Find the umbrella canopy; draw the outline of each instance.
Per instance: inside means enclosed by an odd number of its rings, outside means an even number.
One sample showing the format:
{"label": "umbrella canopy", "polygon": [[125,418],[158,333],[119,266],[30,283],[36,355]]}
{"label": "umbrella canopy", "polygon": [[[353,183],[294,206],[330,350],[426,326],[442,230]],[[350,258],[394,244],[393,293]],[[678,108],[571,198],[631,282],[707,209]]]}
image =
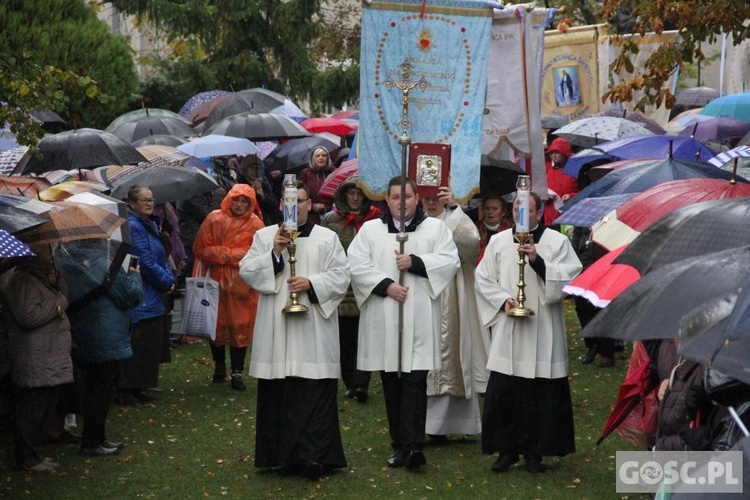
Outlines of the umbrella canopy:
{"label": "umbrella canopy", "polygon": [[317,135],[314,136],[292,139],[279,146],[271,153],[270,158],[272,158],[274,168],[278,169],[284,172],[303,167],[308,165],[312,152],[319,147],[325,147],[330,153],[339,148],[339,143]]}
{"label": "umbrella canopy", "polygon": [[123,123],[147,117],[168,117],[182,121],[189,124],[190,123],[178,114],[173,112],[173,111],[161,108],[143,108],[124,113],[113,120],[104,131],[111,133],[113,128]]}
{"label": "umbrella canopy", "polygon": [[22,160],[25,164],[28,160],[27,153],[29,149],[28,146],[19,146],[0,152],[0,174],[10,174],[18,165]]}
{"label": "umbrella canopy", "polygon": [[619,139],[623,137],[648,135],[652,134],[649,130],[639,124],[624,118],[605,116],[593,116],[574,121],[556,130],[553,134],[567,140],[571,145],[588,148],[598,144]]}
{"label": "umbrella canopy", "polygon": [[724,179],[729,180],[732,174],[704,162],[680,160],[674,159],[664,159],[662,160],[643,160],[617,169],[597,180],[582,190],[561,208],[563,212],[570,209],[576,204],[589,197],[598,197],[629,193],[640,193],[651,187],[674,180],[694,177]]}
{"label": "umbrella canopy", "polygon": [[91,181],[69,181],[58,184],[56,184],[44,190],[39,193],[39,199],[48,202],[63,201],[69,198],[75,194],[93,191],[108,191],[110,187],[105,184]]}
{"label": "umbrella canopy", "polygon": [[40,215],[53,207],[49,204],[20,196],[7,195],[0,194],[0,228],[10,233],[16,233],[31,228],[36,227],[48,221]]}
{"label": "umbrella canopy", "polygon": [[335,170],[328,175],[322,184],[318,194],[333,200],[335,193],[339,186],[351,176],[358,174],[358,159],[356,159],[345,161]]}
{"label": "umbrella canopy", "polygon": [[609,116],[625,118],[642,125],[647,129],[654,134],[659,135],[665,134],[665,130],[661,126],[661,125],[654,120],[638,112],[629,112],[626,110],[611,109],[594,115],[592,116]]}
{"label": "umbrella canopy", "polygon": [[350,134],[357,130],[357,127],[340,119],[331,117],[324,117],[320,118],[309,118],[301,122],[302,127],[313,133],[328,132],[342,137]]}
{"label": "umbrella canopy", "polygon": [[0,258],[30,256],[34,256],[35,254],[26,244],[14,237],[6,230],[0,229]]}
{"label": "umbrella canopy", "polygon": [[718,167],[723,167],[728,164],[733,165],[733,158],[750,158],[750,147],[743,144],[732,149],[720,153],[708,160],[708,163]]}
{"label": "umbrella canopy", "polygon": [[67,170],[79,168],[89,168],[107,165],[123,165],[147,161],[135,148],[117,136],[100,130],[83,128],[46,136],[37,144],[42,158],[32,155],[24,166],[15,169],[13,173],[43,173],[48,171],[62,169]]}
{"label": "umbrella canopy", "polygon": [[564,173],[573,177],[577,178],[582,168],[588,164],[604,164],[616,161],[617,159],[598,150],[587,148],[576,153],[567,160],[563,169]]}
{"label": "umbrella canopy", "polygon": [[599,308],[604,308],[617,296],[640,278],[640,273],[633,267],[623,264],[617,264],[613,262],[624,250],[627,246],[623,246],[606,254],[597,260],[577,277],[568,285],[564,287],[563,291],[568,294],[583,297]]}
{"label": "umbrella canopy", "polygon": [[[750,121],[744,121],[732,119],[724,117],[710,117],[709,119],[696,122],[692,126],[688,126],[678,135],[682,136],[693,137],[700,141],[719,141],[727,139],[738,138],[743,137],[746,133],[750,132]],[[693,115],[696,116],[707,116],[705,115]]]}
{"label": "umbrella canopy", "polygon": [[744,92],[724,96],[713,100],[701,110],[700,114],[710,116],[725,117],[737,120],[750,121],[750,93]]}
{"label": "umbrella canopy", "polygon": [[193,125],[194,129],[198,132],[200,127],[205,127],[207,118],[217,105],[230,98],[234,93],[229,93],[217,96],[210,100],[205,102],[192,110],[188,115],[187,118]]}
{"label": "umbrella canopy", "polygon": [[569,120],[567,116],[550,114],[541,114],[541,125],[543,129],[551,130],[558,129],[568,124]]}
{"label": "umbrella canopy", "polygon": [[[600,337],[620,339],[630,341],[652,339],[675,339],[679,334],[681,320],[705,302],[738,289],[744,284],[750,272],[750,245],[677,261],[650,272],[623,291],[593,318],[581,332],[581,337]],[[620,257],[631,248],[632,243]]]}
{"label": "umbrella canopy", "polygon": [[288,98],[281,94],[267,89],[255,88],[234,93],[221,101],[210,112],[206,120],[206,124],[209,128],[226,118],[238,114],[253,111],[260,113],[265,113],[273,109],[283,105]]}
{"label": "umbrella canopy", "polygon": [[231,92],[222,90],[211,90],[198,93],[186,101],[177,114],[187,119],[195,109],[204,104],[212,101],[218,97],[231,94]]}
{"label": "umbrella canopy", "polygon": [[635,196],[620,206],[593,228],[593,241],[608,249],[612,249],[632,242],[636,237],[662,217],[681,207],[710,200],[746,197],[750,196],[750,184],[744,182],[738,183],[715,179],[693,178],[669,182],[655,186]]}
{"label": "umbrella canopy", "polygon": [[176,149],[182,152],[198,158],[208,157],[252,154],[257,155],[261,151],[249,140],[244,138],[221,135],[209,134],[177,147]]}
{"label": "umbrella canopy", "polygon": [[[132,144],[136,149],[143,146],[154,145],[163,145],[175,147],[188,142],[188,140],[184,138],[171,135],[158,134],[154,135],[149,135],[140,139],[133,141]],[[195,135],[194,131],[192,135]]]}
{"label": "umbrella canopy", "polygon": [[353,109],[355,110],[342,110],[335,113],[331,115],[331,117],[341,119],[359,120],[359,110]]}
{"label": "umbrella canopy", "polygon": [[6,194],[19,196],[23,196],[27,198],[37,198],[39,192],[53,185],[49,180],[41,177],[33,177],[13,175],[0,175],[0,194]]}
{"label": "umbrella canopy", "polygon": [[300,123],[308,118],[306,114],[295,104],[291,100],[286,99],[284,104],[271,109],[267,112],[275,114],[280,114],[288,117]]}
{"label": "umbrella canopy", "polygon": [[746,198],[735,198],[707,201],[686,206],[677,209],[660,219],[645,230],[633,241],[616,261],[633,266],[643,274],[675,261],[742,246],[750,243],[750,204]]}
{"label": "umbrella canopy", "polygon": [[597,145],[592,148],[610,156],[620,159],[649,158],[669,158],[706,161],[717,154],[700,141],[690,137],[658,135],[648,135],[646,136],[632,136],[603,144]]}
{"label": "umbrella canopy", "polygon": [[140,153],[154,166],[181,166],[192,156],[179,150],[175,147],[164,145],[149,145],[147,146],[142,146],[137,148]]}
{"label": "umbrella canopy", "polygon": [[493,193],[502,196],[515,191],[516,180],[519,175],[524,175],[527,173],[513,162],[506,160],[501,160],[484,155],[481,156],[480,177],[480,193],[484,194]]}
{"label": "umbrella canopy", "polygon": [[169,116],[146,116],[121,123],[111,128],[111,133],[121,138],[131,144],[140,139],[155,135],[168,135],[183,138],[187,138],[196,135],[191,126],[182,117],[176,118]]}
{"label": "umbrella canopy", "polygon": [[696,113],[690,113],[686,114],[682,113],[666,124],[665,129],[668,135],[677,135],[688,127],[700,122],[710,120],[715,117],[703,115]]}
{"label": "umbrella canopy", "polygon": [[298,123],[290,118],[282,115],[250,111],[227,117],[207,130],[205,135],[214,134],[245,138],[255,141],[261,141],[310,136],[311,134]]}
{"label": "umbrella canopy", "polygon": [[118,179],[112,190],[111,197],[118,199],[125,199],[130,188],[135,185],[149,186],[157,203],[174,202],[184,200],[203,193],[216,189],[218,185],[212,176],[198,169],[191,167],[178,168],[154,166],[134,172],[130,175],[125,175]]}
{"label": "umbrella canopy", "polygon": [[702,108],[715,99],[720,97],[721,93],[717,90],[709,87],[700,86],[680,90],[675,95],[675,100],[674,105],[685,108]]}
{"label": "umbrella canopy", "polygon": [[48,220],[43,224],[18,235],[19,239],[30,245],[53,244],[88,239],[103,239],[108,238],[121,226],[127,221],[101,208],[77,203],[58,202],[53,204],[52,209],[42,215]]}
{"label": "umbrella canopy", "polygon": [[561,215],[552,223],[562,225],[562,224],[583,227],[590,227],[594,225],[613,210],[634,196],[635,192],[616,195],[592,198],[586,198]]}

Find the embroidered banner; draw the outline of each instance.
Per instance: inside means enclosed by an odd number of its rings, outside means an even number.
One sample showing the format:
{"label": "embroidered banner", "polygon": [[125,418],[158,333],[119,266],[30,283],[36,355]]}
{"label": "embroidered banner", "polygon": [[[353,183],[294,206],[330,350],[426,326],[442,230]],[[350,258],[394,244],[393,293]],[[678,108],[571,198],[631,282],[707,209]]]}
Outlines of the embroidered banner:
{"label": "embroidered banner", "polygon": [[485,0],[394,0],[363,3],[362,21],[359,147],[359,173],[363,189],[374,199],[383,199],[389,179],[401,173],[402,149],[398,139],[402,134],[404,88],[408,89],[408,126],[406,132],[413,142],[452,144],[451,186],[457,199],[465,201],[478,191],[481,156],[482,115],[485,95],[487,58],[492,11]]}
{"label": "embroidered banner", "polygon": [[483,128],[483,153],[495,158],[501,158],[501,146],[506,143],[515,154],[531,158],[532,188],[546,199],[547,193],[545,174],[544,154],[541,138],[540,106],[541,62],[544,48],[542,44],[544,29],[554,18],[557,9],[534,9],[527,12],[525,4],[494,11],[492,24],[489,60],[487,74],[487,95],[485,105]]}

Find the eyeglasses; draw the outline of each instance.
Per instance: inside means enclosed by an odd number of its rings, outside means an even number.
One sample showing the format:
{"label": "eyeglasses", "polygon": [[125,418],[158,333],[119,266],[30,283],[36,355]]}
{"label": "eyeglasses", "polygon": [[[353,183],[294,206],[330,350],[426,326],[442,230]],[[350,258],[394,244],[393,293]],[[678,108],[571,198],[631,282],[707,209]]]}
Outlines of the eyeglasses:
{"label": "eyeglasses", "polygon": [[143,198],[142,199],[138,199],[135,201],[139,202],[143,204],[152,204],[156,201],[152,198],[149,199]]}
{"label": "eyeglasses", "polygon": [[299,203],[303,203],[309,201],[309,199],[299,199],[298,197],[297,201],[298,205]]}

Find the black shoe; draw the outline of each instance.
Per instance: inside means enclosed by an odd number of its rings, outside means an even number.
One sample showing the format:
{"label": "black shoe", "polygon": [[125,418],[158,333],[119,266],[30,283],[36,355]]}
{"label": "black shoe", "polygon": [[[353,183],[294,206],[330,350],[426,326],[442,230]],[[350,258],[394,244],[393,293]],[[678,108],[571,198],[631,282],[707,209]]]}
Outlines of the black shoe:
{"label": "black shoe", "polygon": [[226,377],[226,372],[218,369],[215,369],[214,373],[212,377],[212,382],[216,384],[222,383],[225,381]]}
{"label": "black shoe", "polygon": [[388,467],[397,468],[402,467],[406,465],[406,461],[404,455],[400,452],[395,452],[387,461]]}
{"label": "black shoe", "polygon": [[445,435],[428,435],[430,445],[441,446],[443,446],[449,444],[449,440],[447,436]]}
{"label": "black shoe", "polygon": [[120,450],[116,448],[108,448],[101,445],[93,448],[80,448],[79,454],[86,457],[99,457],[115,455],[119,454]]}
{"label": "black shoe", "polygon": [[145,405],[153,403],[159,400],[154,397],[146,395],[141,391],[134,391],[133,396],[141,405]]}
{"label": "black shoe", "polygon": [[542,462],[542,457],[534,457],[532,458],[526,458],[526,470],[530,473],[535,474],[539,474],[545,472],[545,468]]}
{"label": "black shoe", "polygon": [[246,386],[242,379],[242,374],[237,372],[231,374],[231,389],[239,391],[246,391]]}
{"label": "black shoe", "polygon": [[495,472],[502,473],[507,472],[510,468],[513,465],[519,461],[518,455],[500,454],[496,460],[491,466],[491,470]]}
{"label": "black shoe", "polygon": [[362,403],[366,402],[368,399],[368,392],[366,388],[360,386],[355,389],[354,394],[355,399],[356,398],[357,402]]}
{"label": "black shoe", "polygon": [[597,352],[596,348],[594,347],[593,347],[588,349],[586,353],[580,358],[583,365],[584,364],[592,364],[595,359]]}
{"label": "black shoe", "polygon": [[602,357],[599,363],[598,364],[599,367],[604,368],[608,368],[614,366],[614,359],[612,358],[606,357]]}
{"label": "black shoe", "polygon": [[347,398],[355,398],[355,394],[356,390],[355,388],[351,388],[351,389],[346,390],[345,394],[343,395]]}
{"label": "black shoe", "polygon": [[105,441],[100,445],[106,448],[114,448],[120,451],[121,451],[125,448],[125,444],[121,442],[113,442]]}
{"label": "black shoe", "polygon": [[56,437],[51,437],[46,440],[50,443],[57,444],[77,444],[81,442],[81,437],[77,435],[73,434],[67,430],[64,430],[61,434]]}
{"label": "black shoe", "polygon": [[310,461],[303,466],[302,475],[306,478],[312,481],[317,481],[322,477],[323,473],[323,466],[319,463],[314,461]]}
{"label": "black shoe", "polygon": [[623,340],[617,339],[615,341],[615,351],[618,352],[623,352],[625,348],[625,343]]}
{"label": "black shoe", "polygon": [[421,450],[413,450],[405,457],[405,465],[406,469],[414,470],[426,464],[426,458]]}
{"label": "black shoe", "polygon": [[117,404],[124,406],[141,406],[142,404],[133,394],[132,392],[128,391],[120,391],[117,396],[116,399]]}

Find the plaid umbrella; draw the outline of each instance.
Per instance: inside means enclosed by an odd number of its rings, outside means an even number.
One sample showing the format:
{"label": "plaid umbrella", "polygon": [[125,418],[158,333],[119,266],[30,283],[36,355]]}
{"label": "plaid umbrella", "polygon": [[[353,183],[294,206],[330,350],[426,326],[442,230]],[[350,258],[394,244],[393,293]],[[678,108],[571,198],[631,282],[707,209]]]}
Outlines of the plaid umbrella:
{"label": "plaid umbrella", "polygon": [[570,225],[582,227],[590,227],[595,224],[610,212],[627,201],[635,195],[635,193],[626,193],[617,195],[594,198],[588,198],[577,204],[557,218],[553,223]]}
{"label": "plaid umbrella", "polygon": [[10,174],[18,165],[22,161],[28,161],[28,157],[26,155],[28,151],[28,146],[20,146],[0,152],[0,174]]}
{"label": "plaid umbrella", "polygon": [[14,237],[7,231],[0,229],[0,258],[28,256],[34,256],[35,254],[26,244]]}
{"label": "plaid umbrella", "polygon": [[717,98],[721,95],[718,90],[708,87],[694,87],[681,90],[675,94],[675,101],[674,105],[686,108],[700,108],[705,106],[710,102]]}
{"label": "plaid umbrella", "polygon": [[173,146],[152,144],[154,145],[147,145],[136,148],[153,166],[180,166],[192,156],[179,150]]}

